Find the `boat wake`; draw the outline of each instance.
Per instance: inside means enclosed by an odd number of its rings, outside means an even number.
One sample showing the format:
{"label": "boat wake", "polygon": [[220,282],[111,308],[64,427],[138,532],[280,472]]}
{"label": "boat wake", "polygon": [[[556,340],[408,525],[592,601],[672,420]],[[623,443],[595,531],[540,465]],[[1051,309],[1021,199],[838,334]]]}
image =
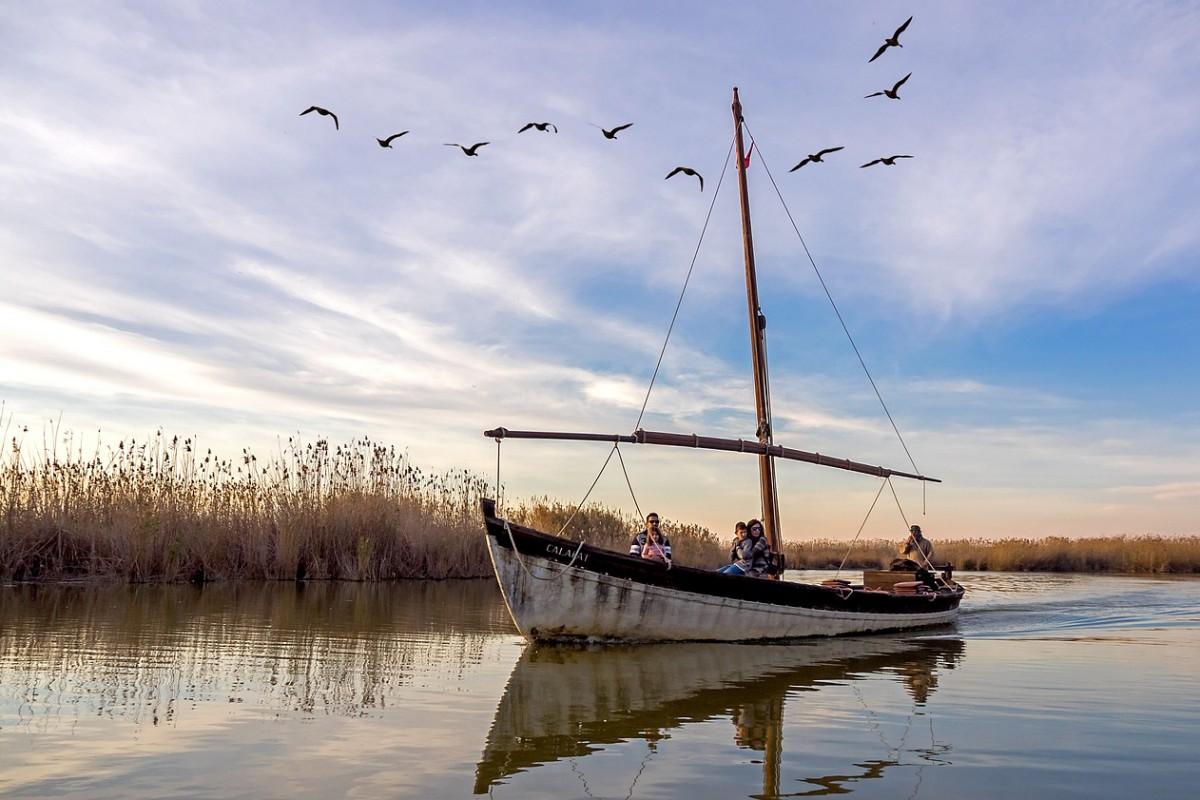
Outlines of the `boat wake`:
{"label": "boat wake", "polygon": [[1056,638],[1080,638],[1104,631],[1200,627],[1200,581],[1193,578],[1151,578],[1119,576],[988,574],[959,576],[967,587],[971,603],[961,610],[957,628],[962,635],[973,638],[1012,638],[1033,635],[1050,635]]}

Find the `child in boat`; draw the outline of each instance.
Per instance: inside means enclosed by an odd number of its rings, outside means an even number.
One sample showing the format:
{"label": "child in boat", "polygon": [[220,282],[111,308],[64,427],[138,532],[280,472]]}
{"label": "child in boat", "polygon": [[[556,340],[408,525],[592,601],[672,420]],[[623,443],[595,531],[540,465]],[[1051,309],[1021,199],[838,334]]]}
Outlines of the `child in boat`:
{"label": "child in boat", "polygon": [[647,540],[643,546],[641,552],[641,558],[646,559],[669,563],[671,559],[669,543],[666,538],[656,526],[649,534]]}
{"label": "child in boat", "polygon": [[735,525],[734,538],[730,553],[730,563],[716,570],[726,574],[745,575],[750,567],[751,552],[753,543],[747,541],[748,535],[746,522],[738,521]]}

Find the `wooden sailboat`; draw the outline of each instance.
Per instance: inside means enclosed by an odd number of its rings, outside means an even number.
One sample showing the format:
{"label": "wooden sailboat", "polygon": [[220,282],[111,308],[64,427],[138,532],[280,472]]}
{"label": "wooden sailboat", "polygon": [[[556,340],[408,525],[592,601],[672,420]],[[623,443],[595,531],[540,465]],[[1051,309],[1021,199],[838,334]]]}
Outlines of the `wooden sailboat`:
{"label": "wooden sailboat", "polygon": [[[928,587],[918,593],[886,591],[860,586],[831,586],[743,577],[644,560],[542,532],[500,518],[492,499],[482,501],[488,548],[505,601],[519,632],[529,640],[602,639],[645,641],[678,640],[711,640],[722,641],[784,639],[903,629],[948,623],[955,618],[964,591],[947,570],[922,575]],[[486,437],[595,441],[689,447],[751,453],[758,456],[763,523],[773,553],[782,551],[774,460],[796,460],[885,478],[900,477],[929,482],[936,478],[776,445],[773,440],[765,342],[765,319],[759,303],[747,186],[741,102],[734,88],[733,110],[757,424],[757,441],[639,430],[629,435],[494,429],[483,432]]]}

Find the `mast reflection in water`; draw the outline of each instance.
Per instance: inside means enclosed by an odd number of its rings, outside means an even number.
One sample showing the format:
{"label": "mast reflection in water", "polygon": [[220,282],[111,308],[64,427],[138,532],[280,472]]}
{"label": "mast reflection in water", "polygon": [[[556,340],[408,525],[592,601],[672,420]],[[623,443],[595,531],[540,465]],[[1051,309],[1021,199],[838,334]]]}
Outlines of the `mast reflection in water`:
{"label": "mast reflection in water", "polygon": [[[880,777],[907,752],[935,764],[950,748],[931,739],[929,747],[903,750],[903,743],[889,747],[891,758],[855,764],[862,772],[804,778],[814,788],[780,795],[780,768],[785,758],[782,727],[786,700],[829,684],[852,682],[870,673],[890,673],[898,677],[914,703],[908,727],[937,686],[939,669],[953,669],[963,658],[964,643],[957,639],[906,639],[874,637],[815,641],[788,645],[672,644],[593,648],[530,647],[517,662],[495,715],[476,774],[474,793],[488,793],[517,773],[565,759],[576,759],[632,739],[644,739],[648,749],[640,769],[673,728],[729,717],[734,744],[762,756],[762,797],[834,794],[846,792],[845,783]],[[860,693],[855,689],[869,723],[884,737]]]}

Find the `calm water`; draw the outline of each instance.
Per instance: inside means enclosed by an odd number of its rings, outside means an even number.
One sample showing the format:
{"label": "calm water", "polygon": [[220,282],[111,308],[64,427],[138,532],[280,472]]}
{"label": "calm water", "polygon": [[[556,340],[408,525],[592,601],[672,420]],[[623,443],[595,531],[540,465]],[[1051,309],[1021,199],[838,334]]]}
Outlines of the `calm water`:
{"label": "calm water", "polygon": [[163,798],[330,797],[666,798],[795,797],[852,793],[859,797],[1195,797],[1200,772],[1200,580],[964,574],[969,590],[959,625],[920,636],[877,636],[788,645],[661,645],[596,649],[530,648],[514,635],[493,582],[388,585],[286,584],[189,587],[0,587],[0,795],[11,797]]}

